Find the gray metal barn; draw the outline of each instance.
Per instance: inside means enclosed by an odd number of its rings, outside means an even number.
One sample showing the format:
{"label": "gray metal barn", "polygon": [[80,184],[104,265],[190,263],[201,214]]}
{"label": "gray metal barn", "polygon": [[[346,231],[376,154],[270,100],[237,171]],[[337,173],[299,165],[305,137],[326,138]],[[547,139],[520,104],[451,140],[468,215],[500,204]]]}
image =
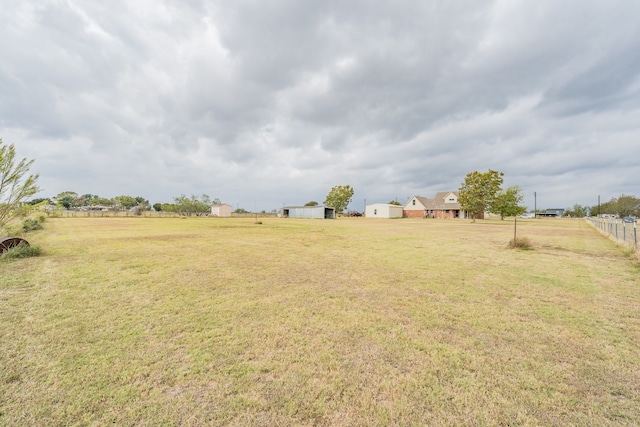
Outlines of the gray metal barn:
{"label": "gray metal barn", "polygon": [[321,206],[288,206],[282,208],[279,213],[279,216],[293,218],[325,219],[335,219],[335,209],[331,207]]}

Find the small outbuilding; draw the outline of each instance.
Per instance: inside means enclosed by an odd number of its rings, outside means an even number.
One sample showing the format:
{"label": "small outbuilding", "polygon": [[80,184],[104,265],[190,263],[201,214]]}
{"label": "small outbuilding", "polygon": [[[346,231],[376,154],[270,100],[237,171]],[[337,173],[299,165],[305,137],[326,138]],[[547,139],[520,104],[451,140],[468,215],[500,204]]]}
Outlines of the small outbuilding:
{"label": "small outbuilding", "polygon": [[564,212],[564,209],[558,208],[554,209],[548,209],[543,213],[537,213],[536,216],[541,217],[562,217]]}
{"label": "small outbuilding", "polygon": [[390,204],[372,204],[366,206],[365,211],[365,216],[368,218],[403,218],[403,206],[401,206]]}
{"label": "small outbuilding", "polygon": [[211,206],[211,212],[210,216],[217,217],[231,217],[232,207],[231,205],[227,204],[215,204]]}
{"label": "small outbuilding", "polygon": [[281,209],[278,215],[282,217],[295,218],[324,219],[335,219],[335,208],[323,206],[288,206]]}

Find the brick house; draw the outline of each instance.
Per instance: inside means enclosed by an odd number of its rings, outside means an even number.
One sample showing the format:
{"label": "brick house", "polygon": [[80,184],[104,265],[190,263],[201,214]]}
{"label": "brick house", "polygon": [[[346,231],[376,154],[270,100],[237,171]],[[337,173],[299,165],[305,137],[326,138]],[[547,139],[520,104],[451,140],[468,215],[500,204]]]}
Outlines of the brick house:
{"label": "brick house", "polygon": [[[458,201],[458,192],[438,192],[433,199],[423,198],[425,197],[415,196],[410,199],[404,207],[404,212],[403,217],[408,218],[469,218],[468,212],[462,209]],[[476,217],[482,220],[485,215],[481,214]]]}
{"label": "brick house", "polygon": [[403,209],[403,218],[426,218],[427,206],[431,206],[431,201],[425,197],[417,196],[413,196],[405,205]]}

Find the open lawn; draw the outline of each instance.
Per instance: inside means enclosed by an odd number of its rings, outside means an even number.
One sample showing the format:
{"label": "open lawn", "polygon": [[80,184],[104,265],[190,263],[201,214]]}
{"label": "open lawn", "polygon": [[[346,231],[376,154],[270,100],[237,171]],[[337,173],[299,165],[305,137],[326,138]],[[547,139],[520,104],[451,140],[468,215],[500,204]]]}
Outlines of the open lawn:
{"label": "open lawn", "polygon": [[44,251],[39,258],[0,260],[0,426],[93,425],[296,425],[376,426],[381,425],[514,425],[587,426],[640,425],[640,269],[638,262],[582,220],[519,220],[517,233],[532,240],[534,250],[513,250],[506,247],[513,234],[513,221],[395,220],[344,218],[336,220],[254,219],[60,218],[46,221],[45,229],[25,236]]}

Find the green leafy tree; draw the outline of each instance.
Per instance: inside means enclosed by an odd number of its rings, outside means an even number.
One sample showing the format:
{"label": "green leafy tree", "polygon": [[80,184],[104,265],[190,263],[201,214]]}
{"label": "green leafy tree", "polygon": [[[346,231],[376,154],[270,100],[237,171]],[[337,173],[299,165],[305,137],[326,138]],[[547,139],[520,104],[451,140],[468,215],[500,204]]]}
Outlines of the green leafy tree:
{"label": "green leafy tree", "polygon": [[578,218],[587,216],[589,208],[585,206],[583,206],[579,204],[574,204],[572,208],[568,208],[564,210],[565,215],[567,215],[571,217],[578,217]]}
{"label": "green leafy tree", "polygon": [[79,197],[77,193],[72,191],[65,191],[60,193],[53,198],[56,203],[66,209],[71,209],[71,208],[79,206],[78,203]]}
{"label": "green leafy tree", "polygon": [[149,201],[140,196],[137,196],[136,198],[135,196],[136,204],[137,202],[136,207],[140,209],[150,209],[151,206]]}
{"label": "green leafy tree", "polygon": [[89,205],[94,206],[100,205],[103,206],[112,206],[117,203],[112,199],[101,197],[96,196],[91,199]]}
{"label": "green leafy tree", "polygon": [[604,214],[615,215],[617,212],[617,199],[613,198],[612,199],[606,202],[600,204],[601,213]]}
{"label": "green leafy tree", "polygon": [[161,206],[161,210],[164,212],[177,212],[177,207],[175,204],[163,203]]}
{"label": "green leafy tree", "polygon": [[492,208],[495,202],[502,185],[504,173],[490,169],[486,172],[482,173],[477,171],[471,172],[466,175],[465,180],[459,189],[459,195],[458,200],[462,208],[470,213],[474,222],[477,216]]}
{"label": "green leafy tree", "polygon": [[310,201],[308,202],[303,206],[318,206],[318,202],[314,201]]}
{"label": "green leafy tree", "polygon": [[503,191],[499,191],[493,204],[492,204],[489,212],[500,215],[500,216],[503,221],[505,217],[517,216],[527,211],[525,206],[520,206],[524,198],[521,190],[519,186],[512,186]]}
{"label": "green leafy tree", "polygon": [[351,201],[354,193],[354,189],[349,185],[340,185],[333,187],[326,197],[324,204],[329,207],[333,207],[337,213],[343,213]]}
{"label": "green leafy tree", "polygon": [[597,215],[601,214],[616,215],[620,217],[631,216],[640,216],[640,200],[634,196],[626,195],[622,194],[619,198],[613,198],[606,202],[591,207],[591,215]]}
{"label": "green leafy tree", "polygon": [[621,218],[629,216],[634,216],[636,217],[640,215],[640,199],[633,196],[627,195],[622,194],[616,201],[617,209],[616,207],[616,212],[619,216]]}
{"label": "green leafy tree", "polygon": [[387,203],[391,205],[401,206],[403,205],[399,202],[395,200],[392,200]]}
{"label": "green leafy tree", "polygon": [[119,196],[117,196],[113,198],[113,202],[114,201],[116,206],[118,206],[120,210],[128,210],[138,205],[138,202],[135,197],[123,195]]}
{"label": "green leafy tree", "polygon": [[24,158],[17,162],[15,149],[14,145],[4,145],[0,138],[0,227],[8,223],[13,216],[15,210],[22,203],[41,190],[37,185],[38,174],[32,175],[28,175],[29,169],[34,161]]}
{"label": "green leafy tree", "polygon": [[52,203],[51,199],[47,198],[34,198],[36,199],[32,199],[27,202],[26,203],[30,205],[40,205],[44,202],[48,204],[48,203]]}
{"label": "green leafy tree", "polygon": [[613,198],[609,201],[603,202],[598,205],[593,206],[590,210],[592,215],[597,216],[595,215],[600,215],[607,214],[612,215],[617,214],[617,199]]}
{"label": "green leafy tree", "polygon": [[160,203],[156,203],[152,205],[154,210],[159,212],[162,211],[162,204]]}
{"label": "green leafy tree", "polygon": [[[210,197],[204,193],[200,196],[193,195],[189,197],[182,195],[174,198],[175,212],[185,216],[202,216],[208,214],[211,210],[212,203]],[[163,204],[163,210],[169,211],[171,210],[165,208]]]}
{"label": "green leafy tree", "polygon": [[91,194],[85,194],[83,195],[78,197],[78,198],[77,202],[79,206],[94,206],[98,204],[97,201],[99,198],[99,196]]}

